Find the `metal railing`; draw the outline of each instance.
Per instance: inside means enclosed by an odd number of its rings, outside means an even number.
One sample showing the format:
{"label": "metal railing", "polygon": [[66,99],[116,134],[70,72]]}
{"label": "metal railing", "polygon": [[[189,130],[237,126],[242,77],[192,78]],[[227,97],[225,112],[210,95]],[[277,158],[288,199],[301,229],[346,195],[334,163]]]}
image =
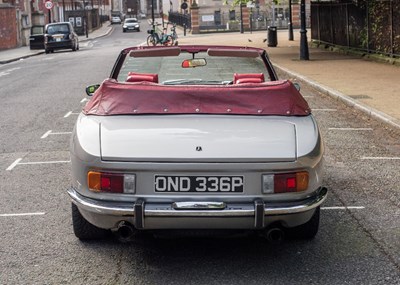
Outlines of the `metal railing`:
{"label": "metal railing", "polygon": [[190,14],[183,14],[176,12],[169,12],[168,17],[168,21],[176,24],[179,26],[185,27],[185,25],[187,29],[191,29],[191,18]]}
{"label": "metal railing", "polygon": [[318,42],[347,47],[370,53],[375,53],[384,54],[393,57],[400,57],[400,1],[396,0],[360,0],[356,1],[348,0],[334,0],[336,1],[325,2],[315,1],[311,3],[311,39]]}

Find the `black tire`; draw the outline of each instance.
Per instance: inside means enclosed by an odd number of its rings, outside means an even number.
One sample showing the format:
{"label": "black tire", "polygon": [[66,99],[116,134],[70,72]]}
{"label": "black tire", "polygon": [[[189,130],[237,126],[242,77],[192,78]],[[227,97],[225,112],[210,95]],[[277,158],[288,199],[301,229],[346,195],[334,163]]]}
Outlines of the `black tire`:
{"label": "black tire", "polygon": [[109,230],[102,229],[95,226],[90,223],[83,217],[79,211],[78,207],[75,204],[71,203],[72,215],[73,228],[75,236],[81,240],[90,240],[101,239],[106,237],[110,234]]}
{"label": "black tire", "polygon": [[50,53],[50,50],[49,49],[45,49],[45,53],[48,54]]}
{"label": "black tire", "polygon": [[286,232],[288,237],[294,239],[306,240],[310,240],[314,238],[318,232],[319,228],[320,212],[320,207],[317,207],[314,214],[310,220],[306,223],[302,225],[296,227],[290,228],[288,228]]}
{"label": "black tire", "polygon": [[125,31],[127,30],[123,29],[123,33],[127,32]]}
{"label": "black tire", "polygon": [[152,35],[149,35],[147,38],[147,45],[150,46],[156,46],[157,43],[155,39]]}

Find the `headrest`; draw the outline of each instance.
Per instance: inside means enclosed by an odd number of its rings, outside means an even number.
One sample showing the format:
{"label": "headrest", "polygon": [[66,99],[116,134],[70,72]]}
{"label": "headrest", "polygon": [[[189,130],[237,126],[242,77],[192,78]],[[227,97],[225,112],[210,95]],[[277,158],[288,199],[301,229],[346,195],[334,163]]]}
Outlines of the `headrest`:
{"label": "headrest", "polygon": [[127,77],[126,82],[144,82],[142,81],[149,82],[158,83],[158,74],[146,73],[129,72]]}
{"label": "headrest", "polygon": [[234,73],[234,78],[233,82],[234,84],[249,83],[261,83],[265,81],[264,74],[262,73],[256,73],[242,74]]}

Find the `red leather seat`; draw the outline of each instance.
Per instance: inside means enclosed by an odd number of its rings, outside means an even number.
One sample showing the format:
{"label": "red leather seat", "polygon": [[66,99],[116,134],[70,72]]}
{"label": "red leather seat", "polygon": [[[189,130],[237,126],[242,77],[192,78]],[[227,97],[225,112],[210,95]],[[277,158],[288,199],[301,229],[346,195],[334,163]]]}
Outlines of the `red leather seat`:
{"label": "red leather seat", "polygon": [[256,73],[242,74],[234,73],[234,77],[233,84],[250,83],[260,83],[265,82],[264,74],[262,73]]}
{"label": "red leather seat", "polygon": [[129,72],[127,77],[126,82],[149,82],[158,83],[158,74],[146,73]]}

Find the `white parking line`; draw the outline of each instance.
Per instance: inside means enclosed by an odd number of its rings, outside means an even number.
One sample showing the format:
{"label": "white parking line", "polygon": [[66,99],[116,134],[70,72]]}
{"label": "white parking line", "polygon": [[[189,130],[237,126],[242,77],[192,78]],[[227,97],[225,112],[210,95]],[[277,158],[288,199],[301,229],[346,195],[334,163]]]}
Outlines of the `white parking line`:
{"label": "white parking line", "polygon": [[373,131],[373,129],[371,128],[328,128],[328,130],[332,130],[347,131]]}
{"label": "white parking line", "polygon": [[23,158],[19,158],[11,164],[6,170],[7,171],[9,171],[13,169],[22,159]]}
{"label": "white parking line", "polygon": [[25,213],[9,214],[0,214],[0,217],[10,217],[27,216],[35,216],[44,215],[47,213],[43,212],[37,212],[35,213]]}
{"label": "white parking line", "polygon": [[41,138],[42,139],[46,138],[50,135],[68,135],[73,133],[71,132],[52,132],[52,130],[50,130],[46,132]]}
{"label": "white parking line", "polygon": [[47,131],[44,135],[42,135],[41,139],[43,139],[47,137],[48,137],[48,135],[53,131],[51,130]]}
{"label": "white parking line", "polygon": [[73,113],[72,111],[68,111],[70,112],[66,113],[66,115],[64,115],[64,118],[66,118],[70,116],[71,115],[79,115],[79,113]]}
{"label": "white parking line", "polygon": [[400,160],[400,157],[361,157],[361,160]]}
{"label": "white parking line", "polygon": [[331,207],[321,207],[321,210],[340,210],[355,209],[357,210],[364,209],[366,208],[363,206],[349,206],[345,207],[341,206],[333,206]]}
{"label": "white parking line", "polygon": [[48,164],[55,164],[68,163],[72,162],[70,160],[66,161],[53,161],[35,162],[19,162],[23,159],[21,158],[19,158],[9,166],[6,170],[6,171],[10,171],[18,165],[31,165]]}

